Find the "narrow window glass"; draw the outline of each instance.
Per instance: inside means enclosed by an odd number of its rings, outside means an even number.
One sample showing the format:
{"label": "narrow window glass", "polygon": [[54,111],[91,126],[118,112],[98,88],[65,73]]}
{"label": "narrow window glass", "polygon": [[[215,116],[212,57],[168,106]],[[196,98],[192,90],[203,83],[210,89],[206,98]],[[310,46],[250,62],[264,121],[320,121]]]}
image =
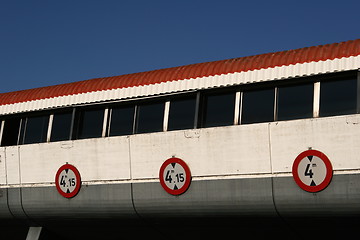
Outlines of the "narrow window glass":
{"label": "narrow window glass", "polygon": [[329,116],[338,115],[351,114],[356,113],[357,103],[357,79],[348,79],[344,80],[323,82],[320,83],[320,116]]}
{"label": "narrow window glass", "polygon": [[233,125],[234,121],[235,103],[235,93],[223,93],[225,94],[209,95],[205,96],[205,102],[203,116],[203,122],[202,126],[205,127],[224,126],[229,125]]}
{"label": "narrow window glass", "polygon": [[6,119],[4,125],[3,133],[2,137],[1,146],[10,146],[17,145],[18,143],[19,132],[21,120],[21,118],[12,118],[10,119]]}
{"label": "narrow window glass", "polygon": [[161,103],[155,103],[139,105],[137,111],[137,128],[136,133],[141,133],[158,132],[163,130],[164,107],[164,102],[159,102]]}
{"label": "narrow window glass", "polygon": [[278,88],[278,120],[286,120],[307,118],[311,118],[313,115],[313,83],[307,84],[291,86],[281,87]]}
{"label": "narrow window glass", "polygon": [[28,117],[26,121],[26,125],[25,130],[24,139],[23,143],[26,144],[37,143],[46,142],[47,133],[49,120],[49,116],[48,115],[46,116],[42,116]]}
{"label": "narrow window glass", "polygon": [[168,124],[168,130],[190,129],[195,127],[194,126],[195,113],[196,103],[196,96],[191,96],[193,97],[181,98],[176,98],[171,100],[170,102],[170,106]]}
{"label": "narrow window glass", "polygon": [[135,108],[134,106],[124,106],[122,107],[113,108],[112,110],[110,123],[110,127],[109,136],[129,135],[133,133],[133,127]]}
{"label": "narrow window glass", "polygon": [[53,116],[52,132],[51,133],[50,141],[61,141],[70,140],[71,127],[72,123],[72,111],[68,111],[70,112],[65,112],[55,113]]}
{"label": "narrow window glass", "polygon": [[81,139],[92,138],[101,137],[102,135],[103,124],[104,118],[104,109],[85,109],[79,111],[78,127],[77,132],[77,139]]}
{"label": "narrow window glass", "polygon": [[243,92],[242,106],[242,110],[241,123],[244,124],[256,123],[265,122],[270,122],[274,120],[274,112],[275,90],[273,89],[263,89],[265,90],[260,90]]}

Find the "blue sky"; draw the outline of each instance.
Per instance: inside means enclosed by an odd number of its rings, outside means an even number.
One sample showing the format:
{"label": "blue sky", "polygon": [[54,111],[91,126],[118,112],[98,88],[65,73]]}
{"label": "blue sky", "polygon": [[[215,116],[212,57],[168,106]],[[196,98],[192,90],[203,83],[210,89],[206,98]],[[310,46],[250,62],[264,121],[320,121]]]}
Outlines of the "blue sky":
{"label": "blue sky", "polygon": [[350,40],[360,38],[360,0],[324,1],[309,0],[295,1],[271,1],[189,0],[176,1],[136,0],[71,0],[0,0],[0,93],[78,81],[100,77],[105,77],[198,63],[246,56]]}

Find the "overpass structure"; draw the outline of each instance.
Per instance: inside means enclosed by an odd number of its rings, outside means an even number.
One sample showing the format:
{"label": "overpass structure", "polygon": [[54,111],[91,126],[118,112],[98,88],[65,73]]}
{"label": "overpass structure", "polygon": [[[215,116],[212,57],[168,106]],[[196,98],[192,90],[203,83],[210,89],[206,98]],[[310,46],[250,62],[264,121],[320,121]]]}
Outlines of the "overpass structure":
{"label": "overpass structure", "polygon": [[100,78],[60,85],[0,94],[0,217],[2,232],[29,239],[102,238],[117,239],[124,235],[134,237],[185,238],[190,237],[247,235],[260,238],[270,236],[300,238],[312,236],[327,237],[353,235],[359,223],[360,205],[360,39],[344,42],[278,52],[111,77]]}

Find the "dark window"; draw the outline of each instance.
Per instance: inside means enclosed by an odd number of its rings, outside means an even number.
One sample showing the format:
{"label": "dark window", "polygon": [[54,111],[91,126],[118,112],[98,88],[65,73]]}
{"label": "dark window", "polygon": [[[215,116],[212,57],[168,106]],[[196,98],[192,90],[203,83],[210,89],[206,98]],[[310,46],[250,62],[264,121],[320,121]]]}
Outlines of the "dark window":
{"label": "dark window", "polygon": [[49,119],[48,115],[45,116],[40,116],[28,117],[26,120],[24,139],[23,143],[26,144],[37,143],[46,142]]}
{"label": "dark window", "polygon": [[59,141],[70,140],[72,121],[72,111],[68,111],[70,112],[65,112],[55,113],[53,116],[53,121],[51,134],[50,141]]}
{"label": "dark window", "polygon": [[204,109],[202,121],[202,126],[205,127],[223,126],[228,125],[233,125],[234,121],[235,103],[235,93],[222,93],[224,94],[208,95],[204,96]]}
{"label": "dark window", "polygon": [[113,108],[111,114],[110,127],[109,136],[129,135],[133,133],[133,127],[135,108],[134,106],[125,106],[121,107]]}
{"label": "dark window", "polygon": [[320,87],[320,116],[329,116],[336,115],[351,114],[356,113],[357,103],[357,79],[350,79],[346,80],[334,81],[325,82],[321,82]]}
{"label": "dark window", "polygon": [[285,120],[296,119],[309,118],[313,116],[313,83],[309,84],[297,85],[292,86],[280,87],[278,89],[278,120]]}
{"label": "dark window", "polygon": [[195,127],[194,126],[195,115],[196,103],[196,96],[191,96],[193,97],[183,98],[176,98],[171,100],[170,102],[170,106],[168,124],[168,130],[190,129]]}
{"label": "dark window", "polygon": [[263,89],[265,90],[260,90],[243,92],[242,107],[241,123],[244,124],[264,122],[270,122],[274,120],[274,112],[275,90],[273,89]]}
{"label": "dark window", "polygon": [[4,125],[3,133],[2,137],[1,146],[10,146],[17,145],[18,143],[19,132],[21,120],[21,118],[12,118],[10,119],[6,119]]}
{"label": "dark window", "polygon": [[79,139],[94,138],[103,136],[102,135],[103,124],[104,116],[104,109],[83,109],[79,111],[78,116],[77,131],[76,138]]}
{"label": "dark window", "polygon": [[139,105],[137,111],[137,126],[136,133],[145,133],[162,131],[163,129],[164,106],[164,102],[158,102],[156,103],[155,103]]}

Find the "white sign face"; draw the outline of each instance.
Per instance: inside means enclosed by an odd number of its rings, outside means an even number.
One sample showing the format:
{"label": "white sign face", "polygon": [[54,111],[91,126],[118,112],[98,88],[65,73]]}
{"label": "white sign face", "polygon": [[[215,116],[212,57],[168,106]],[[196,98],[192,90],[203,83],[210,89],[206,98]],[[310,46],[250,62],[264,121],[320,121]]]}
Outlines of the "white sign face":
{"label": "white sign face", "polygon": [[179,195],[185,192],[188,188],[190,184],[191,180],[191,175],[190,170],[184,161],[178,158],[170,158],[162,164],[159,174],[160,182],[165,191],[173,195]]}
{"label": "white sign face", "polygon": [[298,170],[298,174],[300,179],[305,185],[312,186],[316,186],[320,184],[324,181],[326,176],[327,170],[325,163],[319,157],[315,156],[308,156],[304,158],[299,162]]}
{"label": "white sign face", "polygon": [[63,193],[68,193],[68,194],[74,191],[78,183],[77,182],[75,174],[71,169],[65,169],[60,173],[59,180],[59,186]]}
{"label": "white sign face", "polygon": [[309,150],[300,154],[295,160],[293,164],[293,169],[292,171],[295,182],[304,190],[310,192],[317,192],[322,190],[327,187],[331,180],[332,176],[332,167],[331,163],[325,154],[319,151],[315,150]]}
{"label": "white sign face", "polygon": [[186,175],[185,169],[179,164],[175,163],[171,163],[165,167],[163,176],[163,180],[168,188],[174,190],[176,190],[183,187],[185,183]]}
{"label": "white sign face", "polygon": [[56,175],[55,180],[56,186],[59,193],[63,196],[67,198],[71,198],[75,196],[79,191],[80,190],[81,182],[80,175],[77,169],[73,166],[69,164],[66,164],[59,168],[59,169]]}

